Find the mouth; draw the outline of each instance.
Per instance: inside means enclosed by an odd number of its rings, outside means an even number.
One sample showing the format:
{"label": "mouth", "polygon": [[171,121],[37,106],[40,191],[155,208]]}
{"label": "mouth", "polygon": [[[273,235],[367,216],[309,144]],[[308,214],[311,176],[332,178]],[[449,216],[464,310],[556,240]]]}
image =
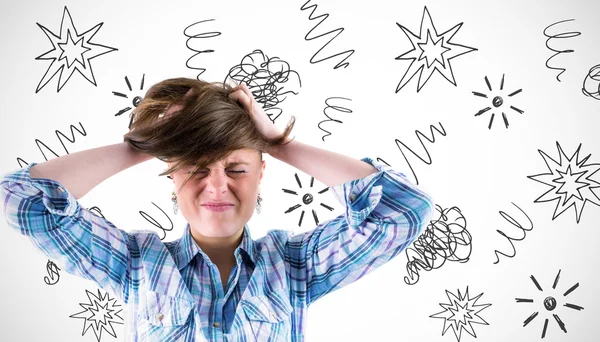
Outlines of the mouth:
{"label": "mouth", "polygon": [[202,207],[206,208],[206,209],[211,211],[220,212],[228,210],[234,208],[234,206],[229,204],[224,204],[222,205],[202,205]]}

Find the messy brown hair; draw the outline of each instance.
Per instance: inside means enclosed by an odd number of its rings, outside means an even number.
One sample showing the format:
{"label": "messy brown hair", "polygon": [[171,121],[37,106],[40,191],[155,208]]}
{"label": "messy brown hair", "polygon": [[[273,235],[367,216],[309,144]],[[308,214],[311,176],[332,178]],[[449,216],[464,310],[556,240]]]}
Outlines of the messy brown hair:
{"label": "messy brown hair", "polygon": [[[194,168],[194,172],[185,180],[182,187],[194,177],[194,173],[230,155],[233,151],[244,148],[258,150],[262,161],[262,153],[268,149],[286,144],[295,122],[293,115],[281,136],[269,138],[260,133],[247,111],[237,102],[228,97],[235,89],[227,83],[210,82],[189,78],[172,78],[160,82],[152,86],[132,113],[130,130],[123,138],[133,149],[153,156],[173,166],[158,176],[164,176],[185,168]],[[175,111],[164,120],[160,119],[172,104],[182,105],[181,109]]]}

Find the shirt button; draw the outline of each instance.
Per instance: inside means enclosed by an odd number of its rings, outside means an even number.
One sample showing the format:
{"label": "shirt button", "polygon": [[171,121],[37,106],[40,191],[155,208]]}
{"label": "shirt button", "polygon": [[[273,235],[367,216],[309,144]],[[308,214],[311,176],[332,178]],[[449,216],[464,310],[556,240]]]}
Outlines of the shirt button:
{"label": "shirt button", "polygon": [[64,192],[64,189],[60,187],[58,189],[60,192]]}
{"label": "shirt button", "polygon": [[219,322],[215,322],[214,324],[213,322],[213,327],[217,328],[221,325],[220,324]]}
{"label": "shirt button", "polygon": [[155,317],[156,317],[157,320],[162,321],[163,317],[164,319],[164,314],[160,313],[157,313]]}
{"label": "shirt button", "polygon": [[355,200],[356,196],[353,194],[350,195],[350,200],[353,201]]}

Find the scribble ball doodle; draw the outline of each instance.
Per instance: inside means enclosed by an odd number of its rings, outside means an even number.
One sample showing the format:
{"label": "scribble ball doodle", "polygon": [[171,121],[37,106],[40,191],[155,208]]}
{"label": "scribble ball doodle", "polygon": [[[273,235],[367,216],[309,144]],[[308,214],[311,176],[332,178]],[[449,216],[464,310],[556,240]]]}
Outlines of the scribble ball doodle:
{"label": "scribble ball doodle", "polygon": [[[269,117],[273,123],[281,113],[280,109],[275,107],[286,99],[286,94],[298,94],[297,88],[301,87],[301,82],[299,74],[295,71],[291,69],[289,63],[276,57],[268,58],[261,50],[257,49],[243,57],[240,63],[230,68],[224,82],[232,80],[238,84],[245,83],[251,91],[257,102],[261,104]],[[291,90],[284,90],[285,86],[289,86]],[[275,112],[277,115],[273,118]]]}
{"label": "scribble ball doodle", "polygon": [[312,194],[308,193],[302,197],[302,199],[303,203],[308,205],[309,204],[313,202],[313,198]]}
{"label": "scribble ball doodle", "polygon": [[52,49],[35,58],[37,60],[50,60],[52,61],[43,77],[36,88],[36,94],[58,73],[58,78],[57,92],[59,92],[71,77],[76,70],[86,79],[95,86],[97,86],[95,78],[92,69],[91,60],[97,57],[118,50],[114,48],[90,42],[97,33],[104,23],[98,24],[81,34],[78,33],[75,27],[71,15],[65,5],[60,27],[60,31],[58,36],[39,23],[37,24],[49,40],[52,45]]}
{"label": "scribble ball doodle", "polygon": [[549,173],[545,173],[528,176],[528,178],[550,187],[551,188],[535,200],[534,203],[548,202],[557,201],[555,209],[552,218],[554,220],[573,205],[576,215],[576,222],[579,223],[585,204],[589,202],[600,207],[600,199],[594,189],[600,188],[600,182],[595,180],[599,175],[594,176],[600,169],[600,163],[587,163],[592,154],[590,154],[579,161],[579,154],[581,147],[581,142],[576,150],[569,159],[557,141],[556,144],[559,156],[558,162],[552,158],[542,150],[538,150],[544,161],[548,169]]}
{"label": "scribble ball doodle", "polygon": [[55,263],[50,260],[47,261],[46,270],[48,274],[48,275],[44,277],[44,282],[48,285],[54,285],[58,282],[60,278],[60,274],[61,273],[57,272],[61,270]]}
{"label": "scribble ball doodle", "polygon": [[449,42],[463,25],[460,23],[440,34],[438,34],[432,20],[427,7],[424,7],[419,36],[415,35],[406,27],[396,23],[409,39],[412,45],[413,49],[395,58],[397,60],[411,60],[411,63],[399,83],[395,92],[398,93],[418,72],[419,76],[417,90],[418,93],[432,75],[434,71],[438,71],[446,80],[456,86],[456,82],[450,62],[452,59],[478,49],[462,45]]}
{"label": "scribble ball doodle", "polygon": [[471,235],[466,228],[466,220],[458,207],[452,207],[444,209],[440,206],[436,204],[436,217],[432,219],[426,229],[405,252],[408,260],[406,267],[408,275],[404,277],[405,284],[414,285],[420,280],[419,270],[429,271],[442,267],[446,261],[453,261],[461,263],[468,262],[472,249],[472,239]]}
{"label": "scribble ball doodle", "polygon": [[600,100],[600,63],[590,69],[587,76],[585,78],[583,84],[582,91],[586,96],[591,97],[597,100]]}

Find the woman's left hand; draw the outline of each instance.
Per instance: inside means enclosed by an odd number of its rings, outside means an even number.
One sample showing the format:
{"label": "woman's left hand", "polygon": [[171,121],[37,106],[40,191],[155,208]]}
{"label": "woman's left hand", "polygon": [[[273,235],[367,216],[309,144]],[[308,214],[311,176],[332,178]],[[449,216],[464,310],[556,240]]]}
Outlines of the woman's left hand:
{"label": "woman's left hand", "polygon": [[244,109],[248,112],[258,129],[266,138],[274,138],[282,135],[283,131],[281,130],[274,124],[272,122],[264,111],[262,107],[255,99],[250,90],[245,83],[240,83],[229,96],[229,98],[240,103]]}

